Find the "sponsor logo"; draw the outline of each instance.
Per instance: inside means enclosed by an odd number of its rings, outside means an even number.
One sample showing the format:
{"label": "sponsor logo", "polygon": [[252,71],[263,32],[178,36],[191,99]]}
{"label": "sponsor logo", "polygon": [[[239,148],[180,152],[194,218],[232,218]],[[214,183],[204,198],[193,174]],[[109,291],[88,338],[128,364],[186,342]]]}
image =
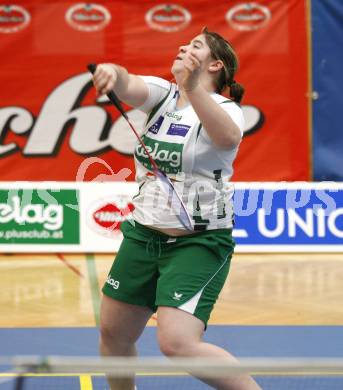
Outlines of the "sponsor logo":
{"label": "sponsor logo", "polygon": [[187,134],[191,126],[179,124],[171,124],[167,132],[168,135],[175,135],[185,137]]}
{"label": "sponsor logo", "polygon": [[235,189],[234,208],[236,222],[234,232],[238,244],[297,245],[330,244],[341,245],[343,236],[343,190],[334,186],[325,188],[316,187],[312,188],[294,188],[282,189],[277,186],[273,189]]}
{"label": "sponsor logo", "polygon": [[46,230],[57,230],[61,228],[63,223],[63,207],[60,205],[29,204],[20,205],[21,201],[19,196],[13,196],[8,203],[0,203],[0,224],[4,224],[13,221],[20,225],[27,224],[41,224]]}
{"label": "sponsor logo", "polygon": [[286,210],[278,208],[273,216],[267,216],[264,209],[257,210],[257,219],[259,231],[264,237],[273,238],[279,237],[286,234],[291,238],[297,238],[301,233],[311,238],[318,237],[323,238],[329,235],[329,234],[341,239],[343,238],[342,221],[343,213],[343,208],[339,208],[331,213],[326,217],[325,210],[321,209],[316,212],[312,209],[305,209],[305,211],[301,212],[291,209]]}
{"label": "sponsor logo", "polygon": [[164,118],[163,116],[160,116],[156,122],[148,129],[148,131],[154,133],[152,134],[157,134],[163,122]]}
{"label": "sponsor logo", "polygon": [[182,117],[181,115],[178,115],[175,113],[166,112],[165,115],[168,117],[176,120],[179,121],[183,118]]}
{"label": "sponsor logo", "polygon": [[237,30],[244,31],[251,31],[259,29],[265,27],[271,19],[271,13],[268,7],[252,2],[247,3],[239,4],[233,7],[227,12],[225,16],[226,20],[231,27]]}
{"label": "sponsor logo", "polygon": [[130,201],[130,196],[122,196],[112,197],[109,199],[105,199],[98,201],[91,205],[87,214],[87,224],[91,229],[99,234],[109,238],[120,234],[120,224],[127,219],[132,217],[132,213],[134,209],[134,205]]}
{"label": "sponsor logo", "polygon": [[106,281],[107,284],[111,285],[113,289],[118,289],[120,285],[120,282],[116,280],[115,280],[109,276],[108,277]]}
{"label": "sponsor logo", "polygon": [[80,31],[89,32],[98,31],[103,29],[107,26],[111,19],[111,15],[109,11],[103,6],[98,4],[92,3],[79,3],[70,7],[67,11],[65,17],[68,24],[75,29]]}
{"label": "sponsor logo", "polygon": [[62,190],[55,191],[42,189],[36,190],[28,189],[22,190],[20,189],[0,190],[0,243],[37,244],[66,243],[75,244],[79,244],[79,214],[77,202],[78,191],[74,190]]}
{"label": "sponsor logo", "polygon": [[263,112],[258,108],[252,105],[245,105],[241,107],[243,108],[242,109],[245,121],[245,125],[244,132],[245,135],[250,135],[261,129],[263,127],[265,120],[265,116]]}
{"label": "sponsor logo", "polygon": [[[175,174],[181,171],[182,165],[182,155],[183,145],[159,141],[156,141],[148,137],[144,137],[144,142],[148,151],[155,162],[156,162],[160,169],[166,173],[170,173]],[[152,170],[152,167],[148,157],[143,147],[139,144],[137,144],[135,154],[135,156],[147,169]]]}
{"label": "sponsor logo", "polygon": [[[91,87],[90,76],[88,72],[71,77],[55,87],[48,96],[41,104],[37,117],[24,107],[16,106],[4,106],[0,111],[0,134],[6,134],[11,135],[12,139],[10,143],[5,141],[5,137],[0,137],[0,157],[4,158],[9,155],[18,154],[24,160],[33,156],[45,156],[58,158],[60,150],[66,141],[65,134],[66,123],[75,122],[71,130],[70,128],[72,143],[69,147],[76,155],[94,155],[99,154],[108,149],[113,149],[126,154],[134,154],[137,141],[135,136],[132,132],[128,132],[126,121],[121,117],[113,121],[108,120],[109,115],[103,105],[84,105],[85,92]],[[263,127],[264,121],[264,116],[261,110],[255,106],[242,106],[246,124],[245,133],[252,133]],[[137,128],[144,128],[144,123],[146,116],[142,117],[140,110],[130,110],[128,115]],[[82,180],[91,161],[87,161],[83,167],[77,180]],[[85,137],[85,123],[88,125],[87,137]],[[17,135],[21,136],[22,143],[17,141]],[[93,115],[95,109],[98,115]]]}
{"label": "sponsor logo", "polygon": [[20,6],[16,5],[0,5],[0,33],[15,33],[25,28],[29,23],[31,18],[29,12],[24,8]]}
{"label": "sponsor logo", "polygon": [[173,300],[174,298],[174,300],[178,300],[178,301],[182,298],[183,294],[180,294],[176,292],[174,292]]}
{"label": "sponsor logo", "polygon": [[134,210],[134,206],[130,203],[123,209],[118,207],[113,203],[111,204],[107,204],[96,211],[93,214],[94,221],[100,226],[107,229],[112,229],[119,228],[120,222],[124,221],[127,217]]}
{"label": "sponsor logo", "polygon": [[159,31],[168,32],[174,32],[179,31],[187,27],[191,20],[191,15],[188,10],[178,5],[174,4],[162,4],[156,6],[152,8],[146,13],[145,18],[146,22],[151,28]]}

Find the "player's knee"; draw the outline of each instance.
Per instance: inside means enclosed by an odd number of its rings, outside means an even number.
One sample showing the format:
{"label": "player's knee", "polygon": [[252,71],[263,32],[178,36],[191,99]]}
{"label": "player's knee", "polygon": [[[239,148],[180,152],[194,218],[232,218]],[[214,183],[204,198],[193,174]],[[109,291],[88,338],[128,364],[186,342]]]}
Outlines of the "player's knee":
{"label": "player's knee", "polygon": [[166,356],[182,356],[183,347],[181,343],[177,340],[171,339],[164,339],[162,338],[159,342],[160,349],[162,353]]}
{"label": "player's knee", "polygon": [[104,324],[101,324],[99,329],[100,337],[100,343],[103,344],[107,345],[115,343],[118,335],[115,334],[115,328],[114,330],[113,326],[108,326]]}
{"label": "player's knee", "polygon": [[100,336],[100,344],[113,347],[119,347],[128,346],[134,343],[134,340],[130,337],[129,333],[124,331],[113,324],[107,325],[102,323],[99,330]]}
{"label": "player's knee", "polygon": [[176,334],[177,335],[175,335],[163,333],[158,336],[159,345],[161,352],[166,356],[186,356],[187,344],[183,338]]}

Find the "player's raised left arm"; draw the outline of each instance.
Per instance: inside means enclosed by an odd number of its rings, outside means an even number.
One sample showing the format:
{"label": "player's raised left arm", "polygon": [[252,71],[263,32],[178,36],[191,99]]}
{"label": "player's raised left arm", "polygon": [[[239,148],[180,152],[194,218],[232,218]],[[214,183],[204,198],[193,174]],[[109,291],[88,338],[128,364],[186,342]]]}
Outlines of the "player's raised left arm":
{"label": "player's raised left arm", "polygon": [[239,128],[226,111],[218,103],[213,100],[208,92],[200,85],[199,85],[187,93],[189,99],[203,126],[206,130],[209,136],[216,146],[223,149],[231,149],[239,144],[241,140],[241,132]]}
{"label": "player's raised left arm", "polygon": [[198,116],[203,126],[206,130],[209,136],[216,146],[223,149],[231,149],[239,144],[241,140],[241,132],[239,128],[230,116],[217,102],[213,100],[209,93],[200,82],[200,75],[201,63],[195,54],[188,52],[185,56],[184,61],[185,67],[187,71],[181,87],[187,95],[187,97]]}

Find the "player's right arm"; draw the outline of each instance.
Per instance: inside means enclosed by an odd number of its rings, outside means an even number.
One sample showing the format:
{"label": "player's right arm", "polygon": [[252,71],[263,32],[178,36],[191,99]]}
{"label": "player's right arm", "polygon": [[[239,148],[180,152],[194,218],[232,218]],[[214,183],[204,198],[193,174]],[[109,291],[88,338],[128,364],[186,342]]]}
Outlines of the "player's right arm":
{"label": "player's right arm", "polygon": [[113,90],[121,101],[133,107],[140,107],[147,99],[149,95],[149,91],[148,87],[141,77],[131,74],[123,67],[116,64],[106,64],[99,64],[93,76],[93,82],[99,96],[106,94]]}

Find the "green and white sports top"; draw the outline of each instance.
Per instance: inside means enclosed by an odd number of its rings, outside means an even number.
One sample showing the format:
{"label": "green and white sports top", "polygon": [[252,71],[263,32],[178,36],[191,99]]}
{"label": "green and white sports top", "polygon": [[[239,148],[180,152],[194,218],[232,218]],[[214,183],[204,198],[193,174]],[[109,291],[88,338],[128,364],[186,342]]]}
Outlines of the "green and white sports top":
{"label": "green and white sports top", "polygon": [[[138,108],[147,113],[148,117],[142,138],[150,153],[157,164],[174,182],[174,186],[184,203],[194,224],[194,230],[229,228],[233,227],[233,204],[232,199],[234,191],[233,186],[229,181],[233,172],[232,165],[238,151],[238,147],[228,150],[219,149],[214,144],[201,124],[197,115],[190,104],[180,110],[176,108],[178,93],[177,85],[160,78],[149,76],[141,76],[149,88],[149,95],[143,106]],[[176,216],[175,211],[168,206],[168,196],[158,180],[152,174],[152,169],[148,158],[142,146],[138,143],[135,149],[136,180],[139,185],[139,193],[133,199],[134,206],[133,217],[139,223],[159,228],[184,228]],[[220,104],[240,129],[243,135],[244,120],[241,108],[232,101],[214,92],[211,97]]]}

